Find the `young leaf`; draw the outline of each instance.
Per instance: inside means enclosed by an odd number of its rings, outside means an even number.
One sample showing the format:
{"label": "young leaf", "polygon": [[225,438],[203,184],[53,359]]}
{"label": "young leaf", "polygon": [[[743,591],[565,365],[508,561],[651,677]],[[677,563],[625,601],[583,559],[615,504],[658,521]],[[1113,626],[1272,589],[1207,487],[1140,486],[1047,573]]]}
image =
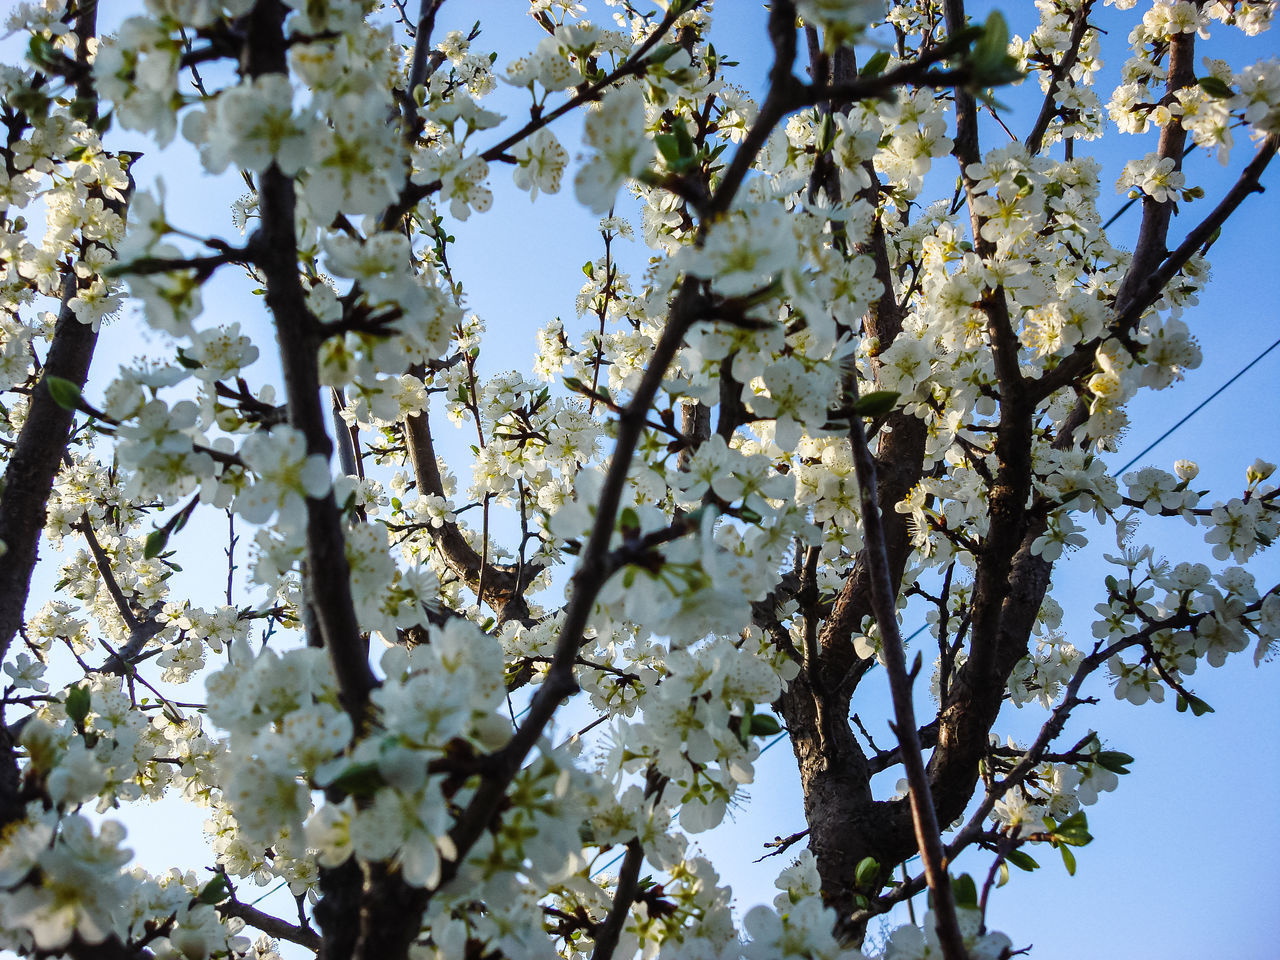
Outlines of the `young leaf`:
{"label": "young leaf", "polygon": [[963,874],[952,880],[953,895],[958,908],[978,909],[978,897],[976,885],[972,877],[968,874]]}
{"label": "young leaf", "polygon": [[638,536],[641,528],[639,519],[637,513],[633,508],[627,507],[622,510],[619,516],[618,528],[624,537]]}
{"label": "young leaf", "polygon": [[170,532],[166,526],[153,531],[147,536],[144,546],[144,559],[152,559],[160,555],[164,550],[167,544]]}
{"label": "young leaf", "polygon": [[753,736],[774,736],[782,731],[781,726],[774,716],[767,714],[755,714],[750,719],[751,726],[750,731]]}
{"label": "young leaf", "polygon": [[328,786],[346,795],[357,797],[366,797],[371,796],[386,783],[375,762],[353,764],[341,772]]}
{"label": "young leaf", "polygon": [[866,890],[874,890],[878,884],[880,873],[880,863],[873,857],[865,857],[860,861],[855,869],[855,883],[858,888]]}
{"label": "young leaf", "polygon": [[1112,772],[1119,774],[1125,774],[1129,773],[1128,765],[1134,763],[1134,758],[1126,753],[1115,751],[1102,751],[1096,755],[1096,761],[1099,765]]}
{"label": "young leaf", "polygon": [[73,382],[64,378],[50,375],[45,375],[44,380],[45,385],[53,401],[64,409],[73,411],[79,408],[82,401],[81,389]]}
{"label": "young leaf", "polygon": [[77,727],[82,727],[90,709],[91,693],[87,685],[81,684],[69,688],[66,695],[65,708],[68,716]]}
{"label": "young leaf", "polygon": [[1082,810],[1068,818],[1051,831],[1051,836],[1060,843],[1076,846],[1082,846],[1087,844],[1093,839],[1087,828],[1087,816]]}
{"label": "young leaf", "polygon": [[1026,871],[1030,871],[1040,868],[1038,862],[1026,853],[1020,850],[1014,850],[1009,852],[1006,858],[1008,862],[1022,870]]}
{"label": "young leaf", "polygon": [[219,874],[207,883],[201,890],[196,898],[199,903],[214,906],[226,899],[231,894],[224,875]]}
{"label": "young leaf", "polygon": [[853,413],[865,417],[877,417],[888,413],[893,410],[900,395],[897,391],[880,390],[870,392],[859,397],[852,406]]}
{"label": "young leaf", "polygon": [[1076,859],[1067,845],[1060,845],[1059,848],[1064,864],[1069,875],[1074,876],[1076,869]]}
{"label": "young leaf", "polygon": [[1193,694],[1188,694],[1187,699],[1193,715],[1198,717],[1207,713],[1211,713],[1215,712],[1214,708],[1206,702]]}
{"label": "young leaf", "polygon": [[1226,99],[1232,97],[1234,92],[1226,82],[1215,76],[1207,76],[1196,79],[1197,85],[1206,93],[1213,97],[1220,99]]}
{"label": "young leaf", "polygon": [[881,50],[869,58],[862,68],[859,72],[860,76],[868,78],[872,78],[878,76],[889,62],[890,56],[889,52],[885,50]]}

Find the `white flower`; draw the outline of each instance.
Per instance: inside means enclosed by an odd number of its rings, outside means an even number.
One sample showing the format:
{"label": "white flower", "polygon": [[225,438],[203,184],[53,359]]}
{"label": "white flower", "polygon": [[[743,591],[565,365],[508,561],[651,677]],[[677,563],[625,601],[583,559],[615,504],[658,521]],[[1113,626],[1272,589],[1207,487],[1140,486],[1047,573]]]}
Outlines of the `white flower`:
{"label": "white flower", "polygon": [[578,172],[575,179],[575,191],[578,200],[597,214],[605,214],[613,204],[618,187],[628,178],[636,176],[645,170],[652,155],[645,132],[645,113],[642,87],[637,84],[629,84],[607,95],[596,109],[587,114],[584,139],[597,152]]}
{"label": "white flower", "polygon": [[530,192],[531,198],[535,200],[540,190],[551,195],[558,192],[565,167],[568,160],[568,154],[548,128],[543,128],[529,138],[521,142],[513,151],[518,163],[513,174],[516,186]]}
{"label": "white flower", "polygon": [[325,458],[318,454],[306,454],[306,440],[300,431],[288,426],[278,425],[268,433],[258,432],[246,439],[240,451],[240,456],[255,475],[253,486],[236,498],[236,510],[251,523],[263,523],[278,510],[281,529],[297,532],[306,520],[305,497],[321,498],[330,490],[330,472]]}
{"label": "white flower", "polygon": [[234,376],[257,359],[259,351],[249,338],[240,334],[240,324],[236,322],[226,327],[217,327],[197,333],[193,338],[192,346],[186,351],[186,355],[201,365],[195,372],[195,376],[208,383]]}
{"label": "white flower", "polygon": [[30,689],[39,693],[47,692],[50,684],[42,678],[47,666],[24,652],[19,652],[12,662],[5,663],[3,667],[4,672],[9,675],[15,688],[22,689]]}
{"label": "white flower", "polygon": [[313,119],[310,115],[296,115],[293,111],[293,87],[285,74],[267,73],[225,90],[216,101],[216,124],[210,132],[209,157],[214,158],[209,170],[216,172],[228,162],[249,170],[263,172],[274,163],[287,175],[294,175],[311,160]]}

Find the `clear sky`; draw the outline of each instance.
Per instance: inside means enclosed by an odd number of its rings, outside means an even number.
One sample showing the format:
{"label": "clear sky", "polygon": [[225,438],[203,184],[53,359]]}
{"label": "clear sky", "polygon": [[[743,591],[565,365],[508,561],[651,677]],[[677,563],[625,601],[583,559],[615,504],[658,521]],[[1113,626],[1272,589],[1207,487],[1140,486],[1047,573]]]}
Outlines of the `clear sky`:
{"label": "clear sky", "polygon": [[[1275,662],[1258,669],[1242,654],[1217,671],[1204,666],[1190,684],[1217,712],[1201,718],[1175,713],[1171,700],[1139,708],[1116,702],[1100,677],[1089,690],[1102,703],[1078,710],[1065,741],[1096,727],[1111,746],[1136,756],[1133,773],[1088,811],[1094,844],[1078,852],[1078,874],[1070,879],[1052,851],[1034,851],[1043,868],[1032,875],[1019,874],[993,897],[989,921],[1040,960],[1117,956],[1138,960],[1226,955],[1243,960],[1272,959],[1280,929],[1280,830],[1270,810],[1280,792],[1280,680]],[[511,185],[508,169],[494,167],[495,210],[449,227],[459,240],[450,257],[468,292],[468,307],[487,319],[490,335],[482,360],[486,371],[530,370],[535,331],[555,315],[570,323],[583,263],[601,254],[594,218],[574,202],[571,191],[532,203]],[[1280,169],[1268,172],[1269,193],[1250,198],[1211,253],[1215,279],[1186,319],[1203,347],[1204,365],[1168,392],[1143,394],[1129,406],[1134,428],[1110,463],[1123,465],[1280,335],[1280,277],[1274,250],[1280,218]],[[1168,468],[1179,457],[1195,458],[1202,468],[1196,486],[1227,498],[1241,491],[1245,467],[1257,456],[1280,461],[1280,417],[1276,413],[1279,348],[1140,461]],[[772,879],[789,859],[785,856],[754,864],[766,841],[805,826],[793,757],[785,741],[760,758],[751,800],[699,842],[733,888],[740,911],[773,898]],[[197,230],[212,224],[232,238],[227,206],[243,189],[231,176],[213,183],[189,177],[196,160],[180,141],[162,155],[112,131],[113,144],[148,149],[138,179],[165,178],[173,223]],[[541,34],[516,0],[450,0],[442,11],[440,29],[465,28],[479,17],[486,29],[476,46],[499,51],[499,64],[534,47]],[[739,61],[736,82],[758,92],[770,59],[759,0],[719,0],[714,39],[721,53]],[[1087,646],[1102,576],[1100,555],[1113,547],[1106,534],[1097,544],[1057,564],[1054,593],[1067,612],[1067,634]],[[203,815],[166,802],[164,820],[147,810],[127,816],[132,844],[150,869],[167,867],[182,838],[198,832]],[[269,326],[242,279],[228,273],[205,290],[206,323],[239,321],[264,343],[272,342]],[[174,595],[224,569],[225,519],[210,511],[174,543],[183,553],[199,542],[211,544],[202,563],[191,556]],[[1229,172],[1199,153],[1188,159],[1188,182],[1203,184],[1208,196],[1174,224],[1175,237],[1216,201],[1251,151],[1238,143]],[[1138,537],[1179,560],[1208,557],[1198,534],[1175,519],[1144,525]],[[1280,36],[1243,44],[1225,27],[1198,52],[1228,57],[1236,64],[1280,52]],[[1104,148],[1103,210],[1118,209],[1125,198],[1106,199],[1125,159],[1152,149],[1153,139],[1126,138]],[[147,344],[108,331],[93,366],[99,384]],[[1011,108],[1004,119],[1016,133],[1030,127],[1025,105],[1039,93],[1029,84],[999,95]],[[1104,38],[1104,91],[1126,56],[1126,26]],[[1029,33],[1034,10],[1026,0],[1000,4],[1016,33]],[[1011,734],[1026,736],[1045,714],[1031,705],[1013,713]],[[1131,246],[1138,220],[1136,208],[1110,230],[1111,242]],[[1265,555],[1254,567],[1265,586],[1280,579],[1280,559]],[[279,381],[274,361],[267,350],[251,372],[260,381]],[[566,144],[575,140],[582,121],[571,116],[555,128]],[[208,857],[198,840],[182,858],[185,866],[201,866]],[[514,121],[523,105],[523,92],[501,91]],[[637,276],[648,253],[637,243],[627,256]],[[990,122],[982,132],[988,149],[1007,138]],[[986,872],[987,856],[962,859],[959,869]],[[863,718],[885,715],[883,701],[861,706]],[[949,181],[954,169],[947,159],[936,161]],[[871,733],[892,739],[882,720]],[[133,5],[109,4],[104,17]],[[972,5],[978,19],[990,5]],[[905,633],[919,625],[908,615]]]}

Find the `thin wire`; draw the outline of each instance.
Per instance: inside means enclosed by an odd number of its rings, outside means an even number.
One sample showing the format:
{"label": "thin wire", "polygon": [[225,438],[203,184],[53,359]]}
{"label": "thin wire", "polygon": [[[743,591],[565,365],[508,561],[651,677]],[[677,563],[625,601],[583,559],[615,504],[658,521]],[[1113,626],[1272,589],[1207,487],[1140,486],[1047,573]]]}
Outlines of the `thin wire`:
{"label": "thin wire", "polygon": [[1121,475],[1167,438],[1247,372],[1280,344],[1279,338],[1267,347],[1245,366],[1220,386],[1182,418],[1116,472]]}

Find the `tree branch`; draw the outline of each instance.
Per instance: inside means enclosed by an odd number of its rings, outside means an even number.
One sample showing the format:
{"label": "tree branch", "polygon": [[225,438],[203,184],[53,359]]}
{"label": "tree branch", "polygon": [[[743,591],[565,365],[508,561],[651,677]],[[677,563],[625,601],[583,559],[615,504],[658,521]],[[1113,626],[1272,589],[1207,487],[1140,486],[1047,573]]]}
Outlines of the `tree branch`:
{"label": "tree branch", "polygon": [[865,541],[864,554],[869,568],[873,610],[881,633],[883,655],[893,698],[895,721],[894,727],[902,752],[902,760],[910,787],[909,797],[916,838],[933,898],[937,932],[944,956],[949,960],[966,960],[967,954],[957,920],[955,902],[946,868],[947,863],[929,782],[925,770],[912,702],[914,671],[908,672],[896,611],[896,590],[891,581],[885,540],[877,501],[875,469],[860,417],[851,418],[850,438],[860,494]]}
{"label": "tree branch", "polygon": [[[1247,197],[1263,190],[1259,179],[1280,148],[1280,135],[1271,134],[1263,142],[1228,192],[1210,214],[1189,232],[1181,244],[1156,267],[1129,286],[1129,294],[1123,301],[1118,294],[1108,332],[1122,334],[1131,330],[1148,308],[1159,299],[1168,284],[1194,255],[1206,245]],[[1092,369],[1096,350],[1103,338],[1097,338],[1082,345],[1033,385],[1035,398],[1041,399],[1076,381]]]}
{"label": "tree branch", "polygon": [[[611,572],[606,561],[629,469],[651,406],[669,367],[692,324],[704,314],[704,298],[694,277],[685,276],[669,308],[667,322],[632,399],[618,421],[615,446],[598,498],[594,524],[570,584],[570,594],[550,667],[521,724],[509,742],[494,757],[494,773],[482,783],[450,833],[458,858],[445,864],[441,884],[447,883],[501,808],[507,788],[562,701],[579,689],[572,670],[595,599]],[[795,55],[795,10],[789,0],[777,0],[770,14],[770,35],[774,42],[776,59],[771,79],[790,78]],[[764,109],[735,154],[731,167],[748,168],[768,136],[764,125],[776,122]],[[713,210],[727,210],[742,179],[725,177],[711,200]],[[695,242],[702,244],[710,224],[704,220],[699,226]]]}
{"label": "tree branch", "polygon": [[1085,34],[1090,28],[1088,20],[1094,0],[1085,0],[1073,15],[1074,21],[1066,49],[1057,64],[1051,69],[1048,88],[1039,113],[1030,131],[1024,141],[1024,145],[1029,155],[1034,156],[1040,152],[1043,139],[1049,124],[1057,114],[1056,88],[1061,81],[1069,76],[1078,59]]}
{"label": "tree branch", "polygon": [[604,921],[594,932],[595,947],[592,953],[592,960],[611,960],[618,944],[619,938],[637,893],[639,874],[643,859],[643,848],[637,838],[628,842],[625,856],[619,872],[618,884],[611,907]]}
{"label": "tree branch", "polygon": [[[307,453],[321,455],[327,462],[333,453],[320,396],[317,355],[319,325],[307,306],[297,266],[294,182],[274,165],[259,177],[260,225],[248,244],[265,278],[267,303],[275,323],[282,361],[290,424],[305,436]],[[361,636],[351,595],[341,516],[331,491],[320,498],[307,498],[307,577],[323,643],[333,664],[343,704],[359,731],[367,721],[368,695],[377,683],[368,662],[367,640]],[[250,76],[287,72],[282,24],[287,9],[277,0],[258,0],[248,18],[246,70]]]}
{"label": "tree branch", "polygon": [[294,925],[254,907],[234,899],[217,905],[217,912],[225,917],[236,917],[244,920],[250,925],[274,938],[297,944],[312,950],[320,950],[321,936],[309,926]]}

